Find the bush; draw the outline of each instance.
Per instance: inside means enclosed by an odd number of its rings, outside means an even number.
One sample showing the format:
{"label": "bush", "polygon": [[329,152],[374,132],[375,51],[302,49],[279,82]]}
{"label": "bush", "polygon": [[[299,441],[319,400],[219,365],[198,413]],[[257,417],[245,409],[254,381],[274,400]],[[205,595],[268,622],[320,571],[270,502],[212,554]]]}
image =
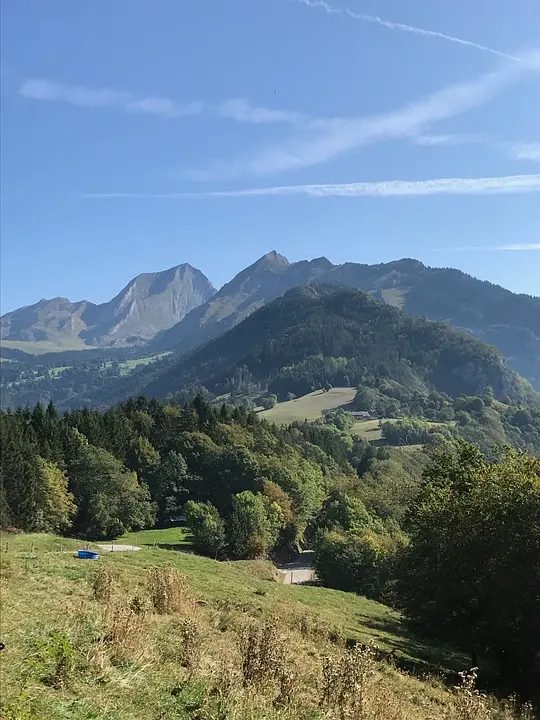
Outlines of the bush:
{"label": "bush", "polygon": [[367,596],[368,598],[380,599],[390,578],[397,552],[398,542],[389,536],[381,536],[368,531],[360,535],[351,531],[341,534],[335,531],[329,531],[321,533],[316,539],[314,563],[317,576],[326,586]]}
{"label": "bush", "polygon": [[194,549],[201,554],[216,558],[221,557],[224,551],[226,543],[225,536],[225,528],[224,523],[217,509],[210,503],[203,503],[190,501],[185,505],[186,520],[186,524],[192,535],[192,540]]}
{"label": "bush", "polygon": [[283,512],[278,504],[259,493],[254,494],[248,490],[233,496],[233,508],[229,523],[229,547],[234,558],[252,559],[266,555],[275,545],[284,522]]}

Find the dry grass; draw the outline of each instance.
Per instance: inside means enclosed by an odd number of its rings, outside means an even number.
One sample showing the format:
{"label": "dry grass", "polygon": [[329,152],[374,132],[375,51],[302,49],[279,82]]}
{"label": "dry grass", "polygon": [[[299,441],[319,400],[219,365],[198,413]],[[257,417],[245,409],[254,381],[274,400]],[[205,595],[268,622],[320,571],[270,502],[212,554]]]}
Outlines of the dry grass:
{"label": "dry grass", "polygon": [[113,570],[105,566],[99,566],[94,573],[92,579],[93,596],[96,601],[108,602],[111,600],[114,588],[117,581],[117,573]]}
{"label": "dry grass", "polygon": [[[379,660],[375,647],[365,643],[346,650],[344,630],[293,598],[303,589],[309,596],[312,588],[287,588],[267,580],[268,596],[261,597],[252,591],[262,581],[257,577],[249,587],[249,565],[208,564],[201,558],[190,558],[198,572],[192,576],[167,564],[172,551],[145,551],[120,557],[110,554],[100,560],[101,567],[74,558],[66,549],[43,552],[59,543],[36,538],[33,552],[10,553],[10,570],[3,583],[2,635],[7,647],[2,653],[2,719],[9,720],[59,719],[82,720],[245,720],[323,720],[513,720],[520,716],[513,708],[500,706],[474,689],[474,675],[466,674],[457,690],[445,689],[437,679],[421,681]],[[226,576],[238,577],[234,598],[218,599],[204,575],[209,566],[221,587]],[[265,613],[262,605],[271,599],[270,588],[279,593],[280,602]],[[164,563],[157,564],[158,552],[164,555]],[[339,595],[328,593],[330,601]]]}
{"label": "dry grass", "polygon": [[182,611],[192,606],[186,588],[185,576],[172,567],[154,567],[149,570],[147,580],[150,598],[152,604],[155,611],[160,614],[169,614]]}
{"label": "dry grass", "polygon": [[267,685],[278,679],[286,658],[286,645],[278,630],[279,618],[272,618],[261,624],[251,623],[241,635],[241,666],[244,686],[255,685]]}

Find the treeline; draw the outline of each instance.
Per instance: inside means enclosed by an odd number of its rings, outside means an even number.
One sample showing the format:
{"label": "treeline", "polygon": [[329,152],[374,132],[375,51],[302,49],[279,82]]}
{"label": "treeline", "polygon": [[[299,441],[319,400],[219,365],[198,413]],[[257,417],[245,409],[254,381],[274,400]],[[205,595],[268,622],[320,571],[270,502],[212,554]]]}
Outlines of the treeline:
{"label": "treeline", "polygon": [[369,413],[372,417],[395,418],[396,422],[385,421],[381,424],[384,437],[390,444],[401,445],[438,443],[453,436],[463,438],[479,446],[484,453],[490,454],[494,446],[509,445],[540,456],[540,406],[536,404],[524,405],[503,397],[504,402],[495,399],[493,389],[488,386],[478,395],[461,395],[454,397],[433,389],[426,390],[400,383],[394,380],[383,379],[368,387],[363,385],[358,388],[352,408]]}
{"label": "treeline", "polygon": [[[251,557],[299,543],[330,487],[344,476],[355,477],[351,466],[342,465],[299,432],[292,435],[259,421],[254,413],[242,407],[212,407],[198,395],[182,408],[141,397],[104,412],[88,409],[73,411],[60,416],[51,403],[45,410],[41,405],[0,414],[2,441],[2,525],[29,531],[61,532],[92,539],[115,538],[128,530],[165,525],[185,510],[186,502],[210,504],[225,521],[235,523],[241,502],[259,512],[263,507],[266,519],[252,531],[255,536],[267,521],[273,529],[261,531],[265,541],[246,539],[246,549],[231,544],[230,555]],[[220,556],[230,551],[222,542],[213,553]]]}

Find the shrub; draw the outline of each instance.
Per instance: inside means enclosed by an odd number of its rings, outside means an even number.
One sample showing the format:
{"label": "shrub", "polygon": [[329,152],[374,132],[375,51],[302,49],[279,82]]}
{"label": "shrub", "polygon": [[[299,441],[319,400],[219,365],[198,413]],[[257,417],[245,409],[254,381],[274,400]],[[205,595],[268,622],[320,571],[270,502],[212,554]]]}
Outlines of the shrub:
{"label": "shrub", "polygon": [[370,646],[358,645],[338,655],[326,657],[323,666],[323,676],[320,699],[320,705],[332,708],[338,711],[340,718],[352,717],[362,719],[374,716],[368,714],[369,700],[368,693],[370,685],[376,669],[374,649]]}
{"label": "shrub", "polygon": [[195,550],[201,554],[216,558],[220,557],[223,553],[226,544],[225,537],[225,528],[224,523],[217,509],[210,503],[205,503],[190,501],[185,505],[186,519],[186,523],[192,535],[193,546]]}
{"label": "shrub", "polygon": [[108,602],[111,600],[115,583],[118,575],[108,567],[100,566],[94,574],[92,578],[93,598],[97,601]]}
{"label": "shrub", "polygon": [[242,633],[240,646],[242,674],[244,686],[262,684],[279,679],[280,669],[285,659],[285,646],[277,631],[277,621],[270,619],[264,625],[250,624]]}
{"label": "shrub", "polygon": [[181,642],[180,647],[179,660],[183,666],[191,670],[195,668],[199,659],[202,643],[202,634],[200,625],[194,618],[186,617],[181,619],[179,623],[175,629],[178,633]]}
{"label": "shrub", "polygon": [[148,587],[152,604],[155,611],[159,614],[169,614],[181,611],[187,609],[191,604],[187,594],[184,575],[173,568],[151,568],[148,573]]}

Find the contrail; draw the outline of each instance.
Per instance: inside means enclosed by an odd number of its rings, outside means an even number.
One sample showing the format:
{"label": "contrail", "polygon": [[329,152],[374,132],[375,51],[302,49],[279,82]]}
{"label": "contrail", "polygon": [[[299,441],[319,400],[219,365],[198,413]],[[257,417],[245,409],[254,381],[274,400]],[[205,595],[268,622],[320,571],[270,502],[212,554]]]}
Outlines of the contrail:
{"label": "contrail", "polygon": [[464,178],[441,178],[407,181],[400,180],[380,181],[369,181],[346,183],[296,185],[203,192],[161,193],[133,193],[127,192],[105,193],[83,193],[78,195],[79,199],[94,200],[122,199],[127,200],[149,199],[154,200],[176,200],[202,198],[224,198],[296,196],[306,196],[319,198],[332,197],[395,197],[441,195],[480,195],[525,193],[540,192],[540,174],[496,177]]}
{"label": "contrail", "polygon": [[417,27],[385,20],[380,17],[362,13],[358,13],[346,8],[339,8],[323,0],[294,0],[311,8],[319,8],[330,14],[347,16],[356,20],[373,23],[388,29],[441,39],[453,43],[471,47],[497,56],[516,61],[520,61],[519,57],[470,41],[459,38],[442,33]]}

